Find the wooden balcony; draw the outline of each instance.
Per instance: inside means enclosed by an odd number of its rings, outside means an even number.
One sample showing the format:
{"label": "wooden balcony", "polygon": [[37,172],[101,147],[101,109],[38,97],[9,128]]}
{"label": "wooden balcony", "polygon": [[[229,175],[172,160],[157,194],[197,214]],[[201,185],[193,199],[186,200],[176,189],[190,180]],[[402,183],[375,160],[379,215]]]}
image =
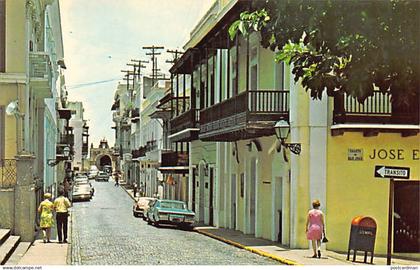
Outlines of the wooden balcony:
{"label": "wooden balcony", "polygon": [[334,111],[333,120],[334,124],[355,123],[363,123],[368,124],[372,123],[377,124],[406,124],[419,125],[419,112],[418,108],[412,108],[416,106],[410,108],[403,106],[397,107],[392,104],[391,97],[388,93],[383,93],[380,91],[374,91],[373,96],[367,98],[363,103],[359,103],[355,98],[345,95],[336,96],[334,99]]}
{"label": "wooden balcony", "polygon": [[287,119],[289,115],[289,91],[279,90],[258,90],[256,91],[248,91],[205,109],[200,112],[200,128],[199,139],[206,141],[231,141],[261,137],[275,134],[274,128],[275,122],[283,118]]}
{"label": "wooden balcony", "polygon": [[163,174],[164,173],[181,173],[185,174],[188,173],[189,159],[189,157],[188,152],[182,152],[171,151],[167,152],[162,152],[161,155],[161,164],[159,168]]}
{"label": "wooden balcony", "polygon": [[196,140],[198,139],[199,123],[198,117],[199,115],[199,110],[195,109],[191,109],[187,111],[170,120],[170,134],[169,139],[173,142],[186,142]]}
{"label": "wooden balcony", "polygon": [[419,108],[418,101],[413,100],[413,106],[406,106],[402,105],[398,106],[393,104],[390,94],[379,91],[374,91],[373,95],[367,98],[363,103],[359,103],[355,98],[344,94],[338,95],[334,98],[333,125],[332,130],[332,135],[342,135],[344,131],[363,131],[366,136],[372,136],[377,135],[379,131],[384,132],[400,132],[405,136],[416,135],[420,130],[414,126],[419,126]]}

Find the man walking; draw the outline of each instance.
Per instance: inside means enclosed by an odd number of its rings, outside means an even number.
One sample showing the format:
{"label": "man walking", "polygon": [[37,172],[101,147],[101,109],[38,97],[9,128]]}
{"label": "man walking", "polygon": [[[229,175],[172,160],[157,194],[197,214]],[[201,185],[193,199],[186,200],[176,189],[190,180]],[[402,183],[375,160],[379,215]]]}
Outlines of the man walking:
{"label": "man walking", "polygon": [[133,194],[135,198],[136,196],[136,192],[137,194],[138,187],[136,182],[134,182],[133,187]]}
{"label": "man walking", "polygon": [[54,206],[56,213],[57,232],[58,236],[59,243],[67,243],[67,239],[68,219],[68,210],[71,206],[71,204],[68,198],[64,197],[64,189],[60,188],[58,192],[59,197],[55,199],[54,204]]}

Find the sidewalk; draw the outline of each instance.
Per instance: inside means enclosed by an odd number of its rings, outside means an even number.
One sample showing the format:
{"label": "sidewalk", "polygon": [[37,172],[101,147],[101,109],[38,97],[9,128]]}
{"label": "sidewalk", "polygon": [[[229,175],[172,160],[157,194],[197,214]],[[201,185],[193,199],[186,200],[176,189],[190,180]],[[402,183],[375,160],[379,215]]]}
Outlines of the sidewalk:
{"label": "sidewalk", "polygon": [[37,237],[42,239],[36,239],[32,244],[28,250],[19,261],[17,264],[20,265],[64,265],[71,264],[70,257],[71,252],[72,232],[72,214],[70,209],[70,214],[68,222],[68,239],[69,243],[59,243],[57,239],[56,227],[54,226],[51,233],[51,243],[43,243],[42,237],[42,233],[40,230]]}
{"label": "sidewalk", "polygon": [[[275,260],[288,265],[365,265],[363,262],[364,257],[362,252],[359,252],[356,258],[356,262],[352,262],[352,255],[349,261],[347,261],[347,254],[338,253],[333,251],[321,250],[322,254],[320,259],[311,258],[312,256],[312,250],[308,249],[290,249],[279,244],[279,243],[264,239],[256,238],[252,235],[246,235],[239,231],[228,229],[212,227],[203,227],[198,225],[193,229],[199,233],[226,243]],[[392,265],[419,265],[420,261],[392,258]],[[375,256],[373,260],[373,265],[386,265],[386,257]],[[133,190],[122,185],[123,188],[134,201]],[[370,262],[370,255],[366,261]]]}

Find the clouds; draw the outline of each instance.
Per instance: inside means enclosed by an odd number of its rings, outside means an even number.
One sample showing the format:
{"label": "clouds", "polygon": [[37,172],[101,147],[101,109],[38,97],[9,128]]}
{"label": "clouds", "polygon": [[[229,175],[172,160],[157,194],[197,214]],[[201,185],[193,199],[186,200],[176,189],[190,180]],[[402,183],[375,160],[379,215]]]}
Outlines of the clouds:
{"label": "clouds", "polygon": [[[147,59],[140,47],[152,45],[161,45],[168,49],[181,48],[188,39],[189,33],[194,27],[196,23],[210,6],[214,0],[90,0],[60,0],[62,26],[66,66],[67,64],[66,79],[67,85],[73,85],[122,77],[121,69],[126,69],[126,64],[132,59]],[[114,134],[111,128],[113,123],[110,109],[118,82],[108,82],[69,90],[69,99],[77,101],[82,101],[85,109],[85,118],[89,119],[90,133],[90,141],[97,145],[100,139],[104,137],[113,145],[114,141]],[[163,54],[158,61],[163,72],[170,67],[163,62],[170,56]]]}

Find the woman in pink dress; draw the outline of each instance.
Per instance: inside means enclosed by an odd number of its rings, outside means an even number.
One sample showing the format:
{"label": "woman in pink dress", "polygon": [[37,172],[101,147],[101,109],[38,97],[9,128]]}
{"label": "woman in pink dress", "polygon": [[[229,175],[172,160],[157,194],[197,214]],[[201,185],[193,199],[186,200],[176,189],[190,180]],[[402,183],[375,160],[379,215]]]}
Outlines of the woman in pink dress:
{"label": "woman in pink dress", "polygon": [[320,247],[321,245],[321,239],[324,232],[324,218],[323,211],[319,210],[320,204],[319,200],[314,200],[312,203],[313,208],[308,213],[306,224],[306,229],[307,239],[312,241],[312,245],[314,254],[311,258],[321,257]]}

